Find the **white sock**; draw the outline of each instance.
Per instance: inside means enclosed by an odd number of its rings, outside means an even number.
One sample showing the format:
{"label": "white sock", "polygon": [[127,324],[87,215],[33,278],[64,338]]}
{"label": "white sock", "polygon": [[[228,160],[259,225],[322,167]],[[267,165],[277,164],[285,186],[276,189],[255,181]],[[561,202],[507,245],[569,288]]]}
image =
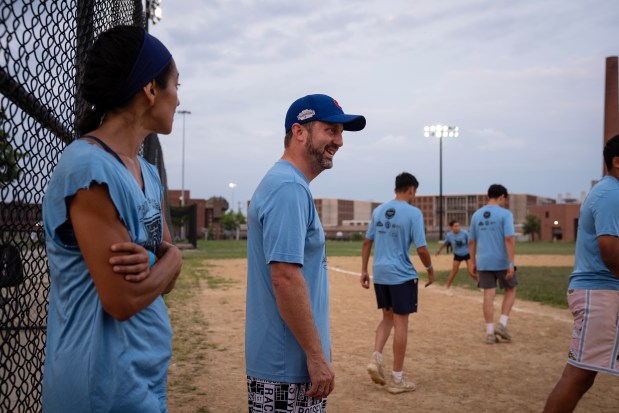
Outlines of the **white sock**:
{"label": "white sock", "polygon": [[378,364],[382,364],[382,353],[378,352],[375,352],[376,357],[378,362],[380,363]]}
{"label": "white sock", "polygon": [[392,375],[394,379],[396,382],[400,382],[401,381],[403,376],[403,372],[401,370],[400,372],[392,371]]}
{"label": "white sock", "polygon": [[494,334],[494,324],[492,323],[488,323],[487,325],[486,323],[486,328],[487,334]]}
{"label": "white sock", "polygon": [[501,324],[505,327],[507,326],[508,320],[509,317],[507,315],[503,315],[503,313],[500,317],[499,322]]}

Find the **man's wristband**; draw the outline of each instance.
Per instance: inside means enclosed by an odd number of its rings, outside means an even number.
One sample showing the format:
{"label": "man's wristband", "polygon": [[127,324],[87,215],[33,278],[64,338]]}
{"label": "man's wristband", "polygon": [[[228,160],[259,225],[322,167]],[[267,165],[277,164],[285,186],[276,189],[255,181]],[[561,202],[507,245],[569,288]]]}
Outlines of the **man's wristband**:
{"label": "man's wristband", "polygon": [[152,268],[154,265],[156,260],[154,252],[148,251],[150,258],[149,268]]}
{"label": "man's wristband", "polygon": [[508,266],[510,267],[514,267],[515,265],[515,263],[513,262],[509,262]]}
{"label": "man's wristband", "polygon": [[426,267],[426,270],[431,270],[433,267],[431,263],[430,265]]}

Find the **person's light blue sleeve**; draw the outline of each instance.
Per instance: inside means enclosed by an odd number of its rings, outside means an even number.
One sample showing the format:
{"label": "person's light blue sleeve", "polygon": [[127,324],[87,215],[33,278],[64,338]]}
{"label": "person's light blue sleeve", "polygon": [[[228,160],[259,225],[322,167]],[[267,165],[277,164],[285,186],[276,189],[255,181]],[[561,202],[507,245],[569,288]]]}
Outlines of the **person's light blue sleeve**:
{"label": "person's light blue sleeve", "polygon": [[515,231],[512,213],[510,211],[506,211],[507,213],[504,218],[503,220],[503,224],[504,236],[507,237],[513,236],[515,235]]}
{"label": "person's light blue sleeve", "polygon": [[376,228],[375,221],[375,216],[376,208],[372,213],[372,215],[370,223],[367,231],[366,232],[365,238],[372,240],[374,240]]}
{"label": "person's light blue sleeve", "polygon": [[603,199],[603,203],[598,200],[592,210],[594,221],[596,237],[603,235],[619,236],[619,208],[616,207],[619,205],[619,195],[614,195],[613,193],[612,199]]}
{"label": "person's light blue sleeve", "polygon": [[263,245],[266,264],[273,262],[282,262],[303,265],[305,241],[309,221],[311,197],[303,186],[297,183],[287,183],[272,193],[261,217],[263,225]]}
{"label": "person's light blue sleeve", "polygon": [[425,232],[424,225],[423,216],[421,212],[417,210],[414,219],[412,239],[414,244],[417,249],[423,247],[427,245],[425,237]]}

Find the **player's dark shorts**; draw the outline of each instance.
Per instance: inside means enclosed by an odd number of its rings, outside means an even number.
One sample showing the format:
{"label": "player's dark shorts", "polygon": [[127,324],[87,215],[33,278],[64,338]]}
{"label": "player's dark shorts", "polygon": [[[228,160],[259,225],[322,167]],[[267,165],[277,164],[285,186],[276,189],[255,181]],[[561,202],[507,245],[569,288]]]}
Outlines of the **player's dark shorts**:
{"label": "player's dark shorts", "polygon": [[305,412],[326,413],[326,408],[327,398],[317,399],[306,396],[306,392],[311,388],[311,383],[290,383],[274,382],[249,376],[247,376],[248,398],[248,413],[264,413],[268,412],[281,413],[296,413]]}
{"label": "player's dark shorts", "polygon": [[516,271],[514,271],[514,276],[510,280],[506,280],[505,277],[507,273],[507,270],[502,270],[498,271],[478,271],[479,279],[479,287],[483,289],[489,289],[496,288],[497,284],[497,279],[501,289],[510,288],[515,288],[518,283],[516,277]]}
{"label": "player's dark shorts", "polygon": [[470,258],[470,254],[462,255],[460,255],[454,254],[454,261],[460,261],[458,262],[464,261],[468,261]]}
{"label": "player's dark shorts", "polygon": [[374,287],[378,309],[393,309],[394,314],[409,314],[417,312],[418,302],[418,279],[413,279],[400,284],[394,285],[378,284],[374,283]]}

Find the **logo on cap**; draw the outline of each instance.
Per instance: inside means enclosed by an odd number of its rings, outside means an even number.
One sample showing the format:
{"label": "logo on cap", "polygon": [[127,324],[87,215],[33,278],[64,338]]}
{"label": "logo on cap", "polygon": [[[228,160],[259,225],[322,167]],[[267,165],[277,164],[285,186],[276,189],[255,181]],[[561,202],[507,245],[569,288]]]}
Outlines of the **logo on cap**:
{"label": "logo on cap", "polygon": [[301,121],[311,118],[315,115],[315,111],[310,109],[305,109],[298,114],[297,117],[298,120]]}

